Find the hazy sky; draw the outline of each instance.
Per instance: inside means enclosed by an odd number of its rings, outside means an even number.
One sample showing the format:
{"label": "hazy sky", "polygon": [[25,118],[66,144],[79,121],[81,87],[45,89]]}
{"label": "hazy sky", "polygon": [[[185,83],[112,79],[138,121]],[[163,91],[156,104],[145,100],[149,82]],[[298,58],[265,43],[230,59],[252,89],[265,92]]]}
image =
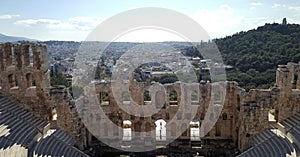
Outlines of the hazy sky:
{"label": "hazy sky", "polygon": [[[21,36],[41,40],[71,40],[80,41],[84,40],[91,31],[99,24],[108,18],[121,12],[135,8],[144,7],[161,7],[174,10],[184,14],[192,18],[200,24],[209,34],[212,38],[223,37],[230,35],[243,30],[244,31],[255,28],[266,23],[280,22],[286,16],[288,23],[296,23],[300,24],[300,0],[267,0],[263,1],[247,0],[185,0],[106,0],[108,1],[98,0],[93,1],[75,0],[70,1],[56,0],[0,0],[0,33],[13,36]],[[143,41],[179,40],[171,34],[153,30],[149,30],[132,33],[121,39],[131,41]]]}

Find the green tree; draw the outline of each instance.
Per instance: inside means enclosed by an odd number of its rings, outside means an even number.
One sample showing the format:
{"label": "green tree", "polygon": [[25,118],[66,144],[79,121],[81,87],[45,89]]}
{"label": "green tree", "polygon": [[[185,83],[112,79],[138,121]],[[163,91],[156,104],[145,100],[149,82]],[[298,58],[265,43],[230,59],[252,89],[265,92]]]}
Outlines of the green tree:
{"label": "green tree", "polygon": [[58,73],[52,76],[54,77],[51,77],[50,82],[51,86],[59,85],[63,85],[67,87],[68,86],[67,81],[65,77],[62,73]]}

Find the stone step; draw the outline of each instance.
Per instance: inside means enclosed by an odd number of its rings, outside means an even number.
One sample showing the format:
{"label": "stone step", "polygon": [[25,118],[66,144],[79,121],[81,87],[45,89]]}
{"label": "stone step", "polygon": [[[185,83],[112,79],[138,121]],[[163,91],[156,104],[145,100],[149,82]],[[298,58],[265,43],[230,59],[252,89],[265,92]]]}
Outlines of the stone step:
{"label": "stone step", "polygon": [[73,138],[62,131],[60,130],[58,130],[54,132],[53,135],[54,136],[61,140],[62,141],[70,145],[72,145],[76,142],[75,141]]}

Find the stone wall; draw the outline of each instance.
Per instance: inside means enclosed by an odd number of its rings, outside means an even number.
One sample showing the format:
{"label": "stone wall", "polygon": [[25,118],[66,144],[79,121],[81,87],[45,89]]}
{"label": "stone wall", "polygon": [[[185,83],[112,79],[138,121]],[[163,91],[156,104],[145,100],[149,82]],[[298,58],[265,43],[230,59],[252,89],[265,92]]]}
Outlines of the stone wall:
{"label": "stone wall", "polygon": [[46,46],[41,44],[33,43],[26,43],[22,44],[18,43],[6,43],[0,45],[0,93],[1,95],[10,97],[14,100],[19,101],[21,106],[32,112],[39,117],[45,120],[51,119],[51,108],[49,102],[49,95],[50,79]]}
{"label": "stone wall", "polygon": [[[191,120],[199,121],[201,126],[200,135],[205,136],[200,139],[206,139],[230,141],[240,150],[243,151],[250,147],[249,139],[262,131],[268,128],[276,127],[276,122],[281,121],[300,111],[300,64],[292,63],[285,65],[279,65],[276,74],[276,84],[270,89],[257,89],[246,92],[242,89],[234,82],[200,83],[189,84],[178,82],[172,84],[146,83],[139,83],[132,80],[114,81],[106,83],[97,83],[85,88],[85,95],[76,100],[73,100],[65,87],[50,87],[50,74],[49,70],[46,46],[35,43],[6,43],[0,45],[0,96],[6,96],[18,102],[23,107],[32,112],[39,117],[50,122],[52,128],[60,128],[76,139],[78,148],[83,149],[91,145],[93,133],[93,129],[88,131],[86,125],[91,125],[98,133],[109,139],[122,134],[122,130],[118,128],[108,128],[112,131],[107,132],[106,124],[101,122],[103,118],[107,118],[121,128],[123,127],[123,121],[128,119],[132,124],[131,129],[139,134],[146,134],[147,131],[155,130],[157,120],[164,120],[167,124],[166,128],[167,132],[167,138],[171,136],[178,136],[178,140],[186,140],[190,138],[189,124]],[[152,106],[153,110],[157,109],[157,113],[153,114],[149,114],[149,110],[138,110],[138,107],[133,108],[129,105]],[[268,121],[270,112],[275,118],[275,122]],[[170,93],[176,93],[178,99],[170,98]],[[145,91],[150,96],[150,100],[144,100]],[[101,107],[106,116],[101,115],[97,110]],[[155,131],[146,136],[155,137]],[[183,122],[179,124],[171,120],[173,119]],[[210,125],[215,121],[215,125]],[[183,132],[183,134],[178,134],[178,132]],[[225,93],[217,91],[226,91]]]}
{"label": "stone wall", "polygon": [[6,96],[17,102],[22,107],[30,111],[42,119],[49,122],[51,124],[51,128],[58,128],[64,131],[76,139],[78,147],[82,149],[86,147],[86,130],[79,117],[76,110],[75,104],[70,95],[65,87],[50,87],[50,73],[46,45],[35,43],[6,43],[4,44],[0,44],[0,96]]}

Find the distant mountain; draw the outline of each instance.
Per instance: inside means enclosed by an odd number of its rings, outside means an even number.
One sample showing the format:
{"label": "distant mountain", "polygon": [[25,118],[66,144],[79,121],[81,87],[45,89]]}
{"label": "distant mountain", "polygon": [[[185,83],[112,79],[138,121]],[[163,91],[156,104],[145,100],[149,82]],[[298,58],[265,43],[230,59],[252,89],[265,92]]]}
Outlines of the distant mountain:
{"label": "distant mountain", "polygon": [[0,34],[0,42],[9,42],[24,41],[38,41],[34,39],[24,38],[26,37],[21,37],[9,36],[2,34]]}

